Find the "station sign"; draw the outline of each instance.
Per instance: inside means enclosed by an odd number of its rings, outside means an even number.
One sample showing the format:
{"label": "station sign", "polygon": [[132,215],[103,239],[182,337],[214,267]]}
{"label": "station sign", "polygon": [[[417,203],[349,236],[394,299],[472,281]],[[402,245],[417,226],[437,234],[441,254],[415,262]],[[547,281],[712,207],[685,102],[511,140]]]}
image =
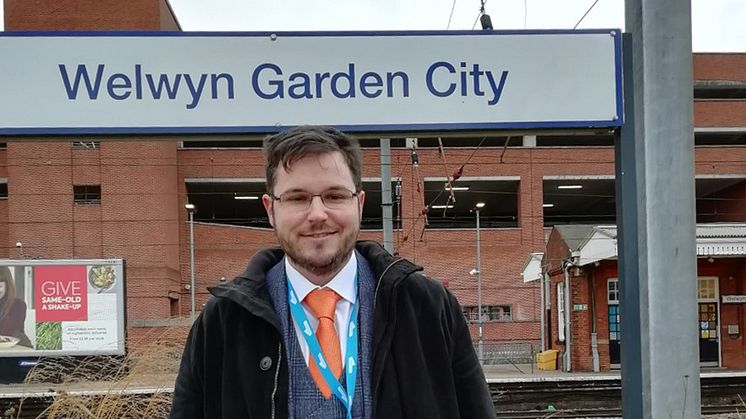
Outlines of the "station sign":
{"label": "station sign", "polygon": [[500,129],[616,127],[622,125],[621,31],[615,29],[575,31],[505,31],[251,33],[25,32],[0,34],[0,135],[235,133],[272,132],[291,126],[305,124],[333,125],[348,131],[420,131],[452,129]]}

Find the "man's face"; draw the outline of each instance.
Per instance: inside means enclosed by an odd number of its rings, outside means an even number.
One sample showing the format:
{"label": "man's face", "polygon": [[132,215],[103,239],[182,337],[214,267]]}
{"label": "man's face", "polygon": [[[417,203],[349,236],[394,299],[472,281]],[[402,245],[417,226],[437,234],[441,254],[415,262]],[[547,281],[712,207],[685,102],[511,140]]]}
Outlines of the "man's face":
{"label": "man's face", "polygon": [[[322,201],[320,197],[314,197],[307,209],[300,209],[296,206],[283,201],[274,200],[268,195],[263,195],[263,203],[274,229],[280,245],[296,267],[318,276],[324,277],[337,272],[347,260],[354,246],[360,230],[360,223],[365,195],[363,191],[359,191],[357,195],[343,205],[330,209]],[[277,197],[282,197],[289,193],[300,192],[319,194],[330,191],[346,191],[355,192],[355,185],[350,171],[343,156],[339,151],[318,155],[307,156],[294,162],[287,171],[281,166],[276,169],[276,180],[273,193]]]}

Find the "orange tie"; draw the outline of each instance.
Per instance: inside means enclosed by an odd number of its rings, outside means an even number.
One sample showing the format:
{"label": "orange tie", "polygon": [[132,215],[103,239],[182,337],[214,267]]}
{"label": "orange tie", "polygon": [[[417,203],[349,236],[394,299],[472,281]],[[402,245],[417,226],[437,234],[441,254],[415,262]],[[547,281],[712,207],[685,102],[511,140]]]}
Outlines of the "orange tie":
{"label": "orange tie", "polygon": [[[334,323],[334,317],[337,301],[341,298],[337,293],[330,289],[316,289],[306,296],[305,301],[311,311],[317,318],[319,323],[316,332],[316,336],[329,368],[335,377],[339,378],[342,371],[342,366],[341,353],[339,339]],[[320,391],[327,400],[333,395],[331,390],[324,379],[316,363],[317,355],[311,353],[309,356],[309,370]]]}

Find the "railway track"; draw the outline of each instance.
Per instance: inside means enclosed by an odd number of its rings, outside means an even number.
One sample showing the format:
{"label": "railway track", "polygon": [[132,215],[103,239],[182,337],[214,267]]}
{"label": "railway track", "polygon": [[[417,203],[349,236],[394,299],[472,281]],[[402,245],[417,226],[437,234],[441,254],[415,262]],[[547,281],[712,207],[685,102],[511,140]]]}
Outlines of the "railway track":
{"label": "railway track", "polygon": [[[622,418],[621,400],[621,381],[617,378],[586,380],[527,381],[500,383],[490,383],[490,390],[495,406],[498,419],[536,418]],[[717,414],[741,412],[746,411],[746,377],[712,377],[701,379],[700,385],[702,402],[702,414]],[[22,399],[19,394],[7,395],[0,394],[0,419],[37,418],[53,401],[54,396],[49,394],[40,395],[32,393]],[[132,397],[150,397],[143,389],[129,392]]]}
{"label": "railway track", "polygon": [[[621,381],[617,378],[583,381],[558,380],[550,382],[544,381],[535,381],[500,383],[491,383],[490,388],[498,418],[590,418],[621,417]],[[702,414],[714,414],[742,412],[746,411],[746,377],[715,376],[701,379],[700,386],[702,405]]]}
{"label": "railway track", "polygon": [[[605,409],[573,409],[549,411],[544,410],[505,412],[498,412],[497,419],[533,419],[578,418],[622,418],[623,413],[621,408],[607,408]],[[721,406],[717,405],[708,406],[702,406],[701,411],[702,415],[709,415],[735,413],[737,412],[742,414],[746,408],[742,406],[740,409],[736,406],[730,405]]]}

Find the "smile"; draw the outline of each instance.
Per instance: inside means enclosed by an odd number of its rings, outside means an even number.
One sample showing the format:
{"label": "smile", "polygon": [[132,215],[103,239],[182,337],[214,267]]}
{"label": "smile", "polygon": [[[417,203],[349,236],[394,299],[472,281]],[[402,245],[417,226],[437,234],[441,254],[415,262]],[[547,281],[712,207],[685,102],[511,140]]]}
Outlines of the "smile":
{"label": "smile", "polygon": [[304,235],[305,237],[314,238],[323,238],[331,235],[335,233],[331,232],[321,232],[323,233],[308,234]]}

